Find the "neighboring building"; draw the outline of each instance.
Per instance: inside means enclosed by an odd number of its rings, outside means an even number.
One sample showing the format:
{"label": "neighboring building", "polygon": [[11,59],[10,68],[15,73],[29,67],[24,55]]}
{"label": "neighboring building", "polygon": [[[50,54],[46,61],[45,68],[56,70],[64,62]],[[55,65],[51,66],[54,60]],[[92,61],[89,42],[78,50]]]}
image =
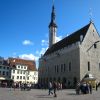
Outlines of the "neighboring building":
{"label": "neighboring building", "polygon": [[36,68],[35,61],[31,60],[26,60],[18,58],[9,58],[8,61],[12,69],[11,70],[11,79],[15,82],[27,83],[27,82],[35,84],[38,82],[38,72]]}
{"label": "neighboring building", "polygon": [[36,65],[34,60],[26,60],[18,58],[9,58],[5,60],[3,57],[0,57],[0,86],[8,86],[8,87],[12,85],[13,82],[18,83],[25,83],[29,82],[27,83],[37,84],[38,82],[38,72],[36,68]]}
{"label": "neighboring building", "polygon": [[2,57],[0,57],[0,86],[7,86],[7,83],[9,87],[10,83],[11,81],[12,83],[11,77],[10,79],[11,75],[10,68],[8,63],[7,60],[6,60]]}
{"label": "neighboring building", "polygon": [[49,25],[49,47],[45,53],[39,60],[39,83],[42,84],[48,84],[49,81],[54,81],[61,82],[63,85],[63,87],[73,87],[75,86],[77,82],[81,81],[86,74],[90,74],[91,73],[96,79],[96,80],[100,82],[100,37],[94,24],[91,20],[90,23],[73,33],[67,37],[56,43],[55,42],[57,26],[55,23],[55,18],[54,5],[52,8],[51,19],[51,21]]}

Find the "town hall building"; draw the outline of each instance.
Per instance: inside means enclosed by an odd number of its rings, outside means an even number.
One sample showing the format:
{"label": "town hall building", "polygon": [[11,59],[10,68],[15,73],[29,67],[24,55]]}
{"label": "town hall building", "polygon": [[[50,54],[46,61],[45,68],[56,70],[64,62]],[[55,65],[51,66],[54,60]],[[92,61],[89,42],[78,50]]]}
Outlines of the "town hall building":
{"label": "town hall building", "polygon": [[39,60],[39,83],[42,84],[48,84],[49,81],[53,82],[54,81],[61,82],[65,88],[69,87],[73,87],[75,86],[77,82],[79,82],[83,79],[85,75],[90,74],[98,81],[100,82],[100,37],[98,32],[93,22],[91,21],[86,25],[79,29],[75,32],[66,37],[58,42],[56,42],[55,37],[56,39],[57,26],[55,20],[55,12],[54,5],[52,6],[51,21],[49,25],[49,46],[47,50],[44,54]]}

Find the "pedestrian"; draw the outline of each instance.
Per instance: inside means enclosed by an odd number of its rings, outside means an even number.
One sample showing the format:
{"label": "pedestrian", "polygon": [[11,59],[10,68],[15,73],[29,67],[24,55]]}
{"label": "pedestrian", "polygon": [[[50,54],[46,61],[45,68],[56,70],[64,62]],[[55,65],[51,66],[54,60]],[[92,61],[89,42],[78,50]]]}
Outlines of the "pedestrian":
{"label": "pedestrian", "polygon": [[54,93],[54,97],[57,97],[56,91],[57,89],[57,84],[54,80],[53,85]]}
{"label": "pedestrian", "polygon": [[62,91],[62,83],[60,83],[60,88]]}
{"label": "pedestrian", "polygon": [[52,90],[53,88],[52,84],[53,83],[49,82],[49,86],[47,87],[49,87],[49,91],[48,95],[53,94]]}
{"label": "pedestrian", "polygon": [[90,93],[89,92],[89,85],[90,84],[86,83],[86,94]]}
{"label": "pedestrian", "polygon": [[16,81],[15,83],[14,81],[13,86],[14,91],[15,91],[16,85]]}
{"label": "pedestrian", "polygon": [[96,91],[98,91],[98,84],[96,82]]}
{"label": "pedestrian", "polygon": [[92,86],[93,85],[89,84],[89,89],[91,95],[92,93]]}

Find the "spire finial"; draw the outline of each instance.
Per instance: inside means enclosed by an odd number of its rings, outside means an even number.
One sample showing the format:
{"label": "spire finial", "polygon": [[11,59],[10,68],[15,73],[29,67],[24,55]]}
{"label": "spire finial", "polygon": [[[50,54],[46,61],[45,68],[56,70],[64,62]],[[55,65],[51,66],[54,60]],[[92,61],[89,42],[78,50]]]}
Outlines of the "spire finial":
{"label": "spire finial", "polygon": [[54,4],[54,0],[53,1],[53,6]]}
{"label": "spire finial", "polygon": [[53,1],[52,10],[51,19],[54,23],[55,20],[55,11],[54,4],[54,0]]}
{"label": "spire finial", "polygon": [[55,22],[55,17],[56,17],[54,4],[54,0],[52,0],[52,4],[53,2],[52,6],[51,19],[51,23],[50,21],[49,28],[50,26],[57,27],[56,23]]}
{"label": "spire finial", "polygon": [[89,9],[89,14],[90,22],[94,23],[93,22],[93,18],[92,20],[93,17],[92,8]]}

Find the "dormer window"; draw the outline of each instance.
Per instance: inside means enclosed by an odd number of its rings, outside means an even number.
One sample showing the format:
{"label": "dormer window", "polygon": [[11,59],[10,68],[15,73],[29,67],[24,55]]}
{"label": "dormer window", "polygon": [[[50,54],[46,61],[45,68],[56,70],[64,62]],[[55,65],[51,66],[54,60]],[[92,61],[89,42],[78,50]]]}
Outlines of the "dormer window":
{"label": "dormer window", "polygon": [[83,39],[83,35],[80,35],[80,41],[81,43]]}

